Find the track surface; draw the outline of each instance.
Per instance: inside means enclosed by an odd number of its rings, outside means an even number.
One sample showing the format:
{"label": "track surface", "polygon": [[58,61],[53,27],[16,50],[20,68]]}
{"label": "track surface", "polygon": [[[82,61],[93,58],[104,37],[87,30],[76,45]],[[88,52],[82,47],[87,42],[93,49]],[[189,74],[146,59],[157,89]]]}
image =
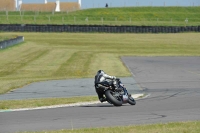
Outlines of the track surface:
{"label": "track surface", "polygon": [[0,132],[30,131],[65,129],[84,128],[108,126],[128,125],[137,124],[162,123],[166,122],[194,120],[200,120],[200,58],[198,57],[123,57],[122,59],[133,74],[134,79],[135,79],[140,87],[151,96],[143,99],[137,100],[137,105],[131,106],[127,104],[121,107],[114,107],[106,103],[85,106],[61,108],[44,110],[39,110],[15,112],[8,112],[0,113]]}

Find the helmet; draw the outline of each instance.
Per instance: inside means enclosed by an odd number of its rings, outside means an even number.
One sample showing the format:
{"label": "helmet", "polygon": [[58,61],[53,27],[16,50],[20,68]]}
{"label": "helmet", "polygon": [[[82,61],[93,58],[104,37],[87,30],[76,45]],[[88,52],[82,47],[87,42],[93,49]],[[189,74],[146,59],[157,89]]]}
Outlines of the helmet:
{"label": "helmet", "polygon": [[104,74],[106,73],[102,70],[98,70],[97,74],[101,74],[100,73]]}

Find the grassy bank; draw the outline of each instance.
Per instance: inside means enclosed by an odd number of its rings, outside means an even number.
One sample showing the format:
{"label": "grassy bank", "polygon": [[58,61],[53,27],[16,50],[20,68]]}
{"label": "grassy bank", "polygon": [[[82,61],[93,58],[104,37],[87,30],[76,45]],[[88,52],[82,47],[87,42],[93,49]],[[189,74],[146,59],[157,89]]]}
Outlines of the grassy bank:
{"label": "grassy bank", "polygon": [[[165,34],[103,34],[95,33],[97,34],[71,33],[0,33],[0,36],[6,36],[21,35],[25,37],[25,43],[3,50],[0,50],[0,93],[2,94],[12,90],[34,82],[56,79],[88,78],[94,77],[95,74],[98,69],[102,69],[111,75],[115,75],[121,77],[131,76],[131,74],[121,61],[120,56],[200,56],[200,39],[199,37],[200,33]],[[5,102],[1,101],[0,105],[2,108],[12,108]],[[24,102],[19,102],[15,103],[20,105]]]}
{"label": "grassy bank", "polygon": [[[173,26],[200,25],[200,7],[127,7],[125,8],[98,8],[81,10],[70,12],[61,12],[57,13],[51,12],[32,12],[28,11],[16,12],[12,12],[0,11],[0,24],[95,24],[118,25],[140,25],[155,26],[159,25],[166,26]],[[186,25],[186,19],[188,20]]]}
{"label": "grassy bank", "polygon": [[[105,133],[103,132],[110,133],[199,133],[200,131],[200,121],[196,121],[192,122],[183,122],[160,124],[143,125],[127,126],[114,127],[102,128],[92,128],[86,129],[68,130],[50,131],[34,132],[35,133],[72,133]],[[28,133],[33,133],[31,132],[25,132]]]}

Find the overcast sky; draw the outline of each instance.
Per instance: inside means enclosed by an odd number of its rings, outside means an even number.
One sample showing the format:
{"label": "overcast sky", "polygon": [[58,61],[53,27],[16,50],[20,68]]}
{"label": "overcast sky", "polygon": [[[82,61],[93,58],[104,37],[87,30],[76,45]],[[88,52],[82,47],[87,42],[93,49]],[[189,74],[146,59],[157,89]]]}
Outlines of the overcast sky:
{"label": "overcast sky", "polygon": [[[111,7],[116,7],[133,6],[165,6],[163,5],[168,6],[200,6],[200,0],[82,0],[82,9],[89,8],[105,7],[106,2]],[[25,3],[44,3],[44,0],[22,0],[24,4]],[[77,2],[77,0],[59,0],[62,2]],[[54,2],[57,0],[46,0],[49,2]]]}

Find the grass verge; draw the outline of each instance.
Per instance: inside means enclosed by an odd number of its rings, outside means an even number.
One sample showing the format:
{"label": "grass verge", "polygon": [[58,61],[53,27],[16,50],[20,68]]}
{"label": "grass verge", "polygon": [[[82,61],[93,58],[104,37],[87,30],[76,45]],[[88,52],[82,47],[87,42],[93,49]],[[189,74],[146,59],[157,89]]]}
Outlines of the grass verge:
{"label": "grass verge", "polygon": [[[199,133],[200,131],[200,121],[193,121],[191,122],[177,122],[162,124],[141,125],[129,126],[108,127],[100,128],[91,128],[85,129],[67,130],[47,131],[37,132],[33,132],[36,133],[73,133],[105,133],[103,132],[110,133]],[[32,132],[22,132],[25,133],[34,133]]]}
{"label": "grass verge", "polygon": [[0,35],[0,42],[3,41],[11,39],[17,37],[14,35]]}
{"label": "grass verge", "polygon": [[97,96],[86,96],[84,97],[80,97],[64,98],[52,98],[38,99],[34,99],[18,100],[5,100],[0,102],[0,109],[5,110],[13,109],[28,108],[32,108],[46,106],[50,106],[64,104],[68,104],[77,103],[81,101],[82,102],[87,102],[96,101],[98,100]]}

